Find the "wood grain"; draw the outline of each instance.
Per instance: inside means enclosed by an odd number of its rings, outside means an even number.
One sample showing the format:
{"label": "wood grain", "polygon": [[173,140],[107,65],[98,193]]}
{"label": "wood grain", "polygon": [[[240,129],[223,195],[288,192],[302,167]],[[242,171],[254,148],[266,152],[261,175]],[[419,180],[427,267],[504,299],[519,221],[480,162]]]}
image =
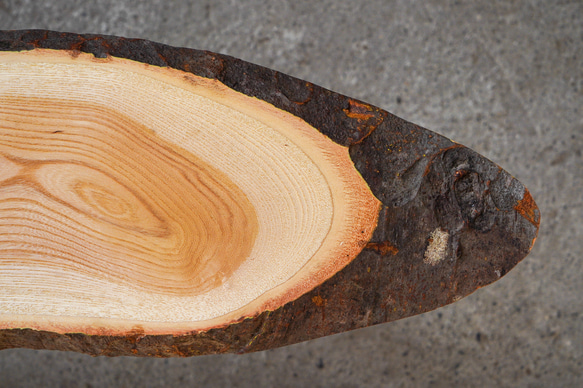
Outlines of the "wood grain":
{"label": "wood grain", "polygon": [[[26,264],[30,269],[20,271],[28,277],[20,281],[29,284],[48,284],[47,280],[31,279],[29,274],[39,274],[39,268],[59,269],[72,275],[67,280],[70,288],[88,289],[87,279],[103,277],[115,283],[128,283],[141,289],[169,295],[196,295],[218,286],[238,268],[251,251],[257,232],[257,219],[253,208],[244,194],[224,174],[193,156],[177,152],[128,119],[111,110],[76,102],[50,99],[10,98],[3,96],[0,105],[0,150],[3,175],[0,185],[1,266]],[[51,292],[47,286],[42,292]]]}
{"label": "wood grain", "polygon": [[[379,203],[353,167],[346,147],[337,145],[298,119],[206,80],[167,69],[141,65],[125,60],[98,61],[86,54],[71,55],[45,50],[16,54],[0,54],[0,152],[9,172],[0,187],[6,207],[1,213],[6,239],[0,241],[0,283],[7,285],[0,296],[5,322],[64,332],[93,325],[93,319],[105,320],[98,328],[122,333],[138,324],[149,332],[176,332],[228,323],[292,300],[329,277],[355,257],[373,232]],[[47,315],[64,327],[38,322]]]}

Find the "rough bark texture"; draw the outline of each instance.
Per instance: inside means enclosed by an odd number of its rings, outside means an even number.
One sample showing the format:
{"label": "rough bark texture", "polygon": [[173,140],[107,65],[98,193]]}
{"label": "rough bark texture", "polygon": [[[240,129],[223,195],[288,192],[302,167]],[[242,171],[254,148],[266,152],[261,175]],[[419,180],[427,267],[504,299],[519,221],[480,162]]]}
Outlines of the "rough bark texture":
{"label": "rough bark texture", "polygon": [[[339,144],[350,147],[351,158],[373,192],[383,203],[377,230],[363,251],[348,266],[314,290],[274,311],[269,311],[222,328],[180,336],[164,335],[151,336],[136,330],[125,336],[91,336],[78,333],[62,334],[26,329],[0,330],[0,349],[20,347],[77,351],[94,355],[181,356],[231,352],[242,353],[263,350],[399,319],[429,311],[453,302],[500,278],[528,254],[537,235],[540,216],[538,208],[523,185],[495,164],[469,149],[375,107],[278,72],[220,54],[183,48],[175,48],[147,41],[106,36],[84,35],[43,31],[0,31],[0,51],[18,51],[42,48],[90,53],[101,58],[109,56],[129,59],[158,66],[170,67],[220,81],[229,87],[247,95],[257,97],[301,118]],[[426,263],[426,252],[432,233],[437,228],[450,234],[445,258],[434,265]]]}

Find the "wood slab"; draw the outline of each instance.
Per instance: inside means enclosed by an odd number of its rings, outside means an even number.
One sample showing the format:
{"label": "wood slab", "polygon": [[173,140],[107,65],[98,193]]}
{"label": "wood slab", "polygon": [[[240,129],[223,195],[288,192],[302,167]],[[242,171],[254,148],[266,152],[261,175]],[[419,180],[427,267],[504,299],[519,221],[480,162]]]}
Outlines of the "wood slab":
{"label": "wood slab", "polygon": [[[15,348],[51,349],[81,352],[93,355],[170,357],[222,353],[243,353],[264,350],[400,319],[429,311],[454,302],[501,278],[529,253],[538,233],[540,213],[528,190],[507,172],[481,155],[438,134],[401,119],[379,108],[284,74],[222,54],[170,46],[139,39],[33,30],[29,31],[0,31],[0,77],[4,58],[20,55],[56,55],[71,63],[91,61],[107,69],[117,63],[131,63],[149,71],[170,71],[176,78],[193,79],[200,83],[211,82],[225,97],[233,92],[243,100],[257,103],[272,114],[314,129],[313,138],[323,137],[329,149],[337,149],[349,156],[344,175],[362,179],[372,195],[359,214],[374,208],[374,217],[363,217],[362,237],[347,232],[348,256],[318,278],[320,270],[310,272],[309,278],[279,299],[271,295],[269,300],[213,323],[189,322],[154,323],[132,318],[113,330],[106,317],[90,321],[86,325],[70,326],[49,311],[41,320],[27,315],[25,310],[17,317],[9,311],[10,299],[0,297],[0,349]],[[11,269],[0,242],[0,274]],[[252,240],[233,247],[248,253],[252,246]],[[0,106],[10,104],[0,84]],[[165,286],[152,281],[160,293],[166,292]],[[195,293],[206,291],[205,284],[200,290],[183,287]],[[347,217],[358,218],[347,206]],[[0,134],[7,126],[0,117]],[[0,284],[0,288],[9,288],[9,284]]]}

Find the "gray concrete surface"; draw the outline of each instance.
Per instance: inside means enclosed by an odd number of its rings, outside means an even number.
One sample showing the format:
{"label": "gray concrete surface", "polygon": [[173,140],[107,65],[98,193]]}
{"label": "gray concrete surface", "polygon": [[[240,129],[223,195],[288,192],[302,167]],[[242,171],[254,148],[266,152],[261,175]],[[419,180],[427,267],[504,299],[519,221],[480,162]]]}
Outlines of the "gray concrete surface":
{"label": "gray concrete surface", "polygon": [[512,173],[529,188],[542,211],[542,229],[532,254],[500,281],[451,306],[404,320],[265,352],[239,356],[232,355],[177,359],[92,358],[81,354],[26,350],[0,351],[0,387],[25,386],[98,387],[115,386],[291,386],[330,387],[485,386],[538,387],[583,386],[583,199],[583,1],[455,1],[451,0],[413,1],[300,0],[210,1],[115,0],[98,2],[61,0],[46,1],[0,0],[0,29],[40,28],[67,31],[113,34],[226,53],[303,78],[339,92],[373,103],[409,120],[435,130],[486,155]]}

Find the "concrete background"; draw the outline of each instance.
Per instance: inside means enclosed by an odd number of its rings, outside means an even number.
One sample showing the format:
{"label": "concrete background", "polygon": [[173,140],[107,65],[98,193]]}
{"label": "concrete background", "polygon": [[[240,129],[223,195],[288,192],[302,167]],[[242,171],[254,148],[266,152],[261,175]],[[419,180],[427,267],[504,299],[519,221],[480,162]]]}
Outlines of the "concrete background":
{"label": "concrete background", "polygon": [[99,2],[59,0],[46,1],[0,0],[0,29],[42,28],[65,31],[115,34],[225,53],[285,72],[386,109],[402,117],[443,134],[482,153],[512,173],[528,187],[542,210],[542,228],[532,253],[502,280],[455,304],[420,316],[270,351],[246,355],[209,356],[186,359],[93,358],[75,353],[23,350],[0,351],[0,386],[90,386],[274,386],[393,387],[410,386],[583,386],[583,248],[583,117],[583,1],[522,1],[412,1],[300,0],[208,1],[116,0]]}

